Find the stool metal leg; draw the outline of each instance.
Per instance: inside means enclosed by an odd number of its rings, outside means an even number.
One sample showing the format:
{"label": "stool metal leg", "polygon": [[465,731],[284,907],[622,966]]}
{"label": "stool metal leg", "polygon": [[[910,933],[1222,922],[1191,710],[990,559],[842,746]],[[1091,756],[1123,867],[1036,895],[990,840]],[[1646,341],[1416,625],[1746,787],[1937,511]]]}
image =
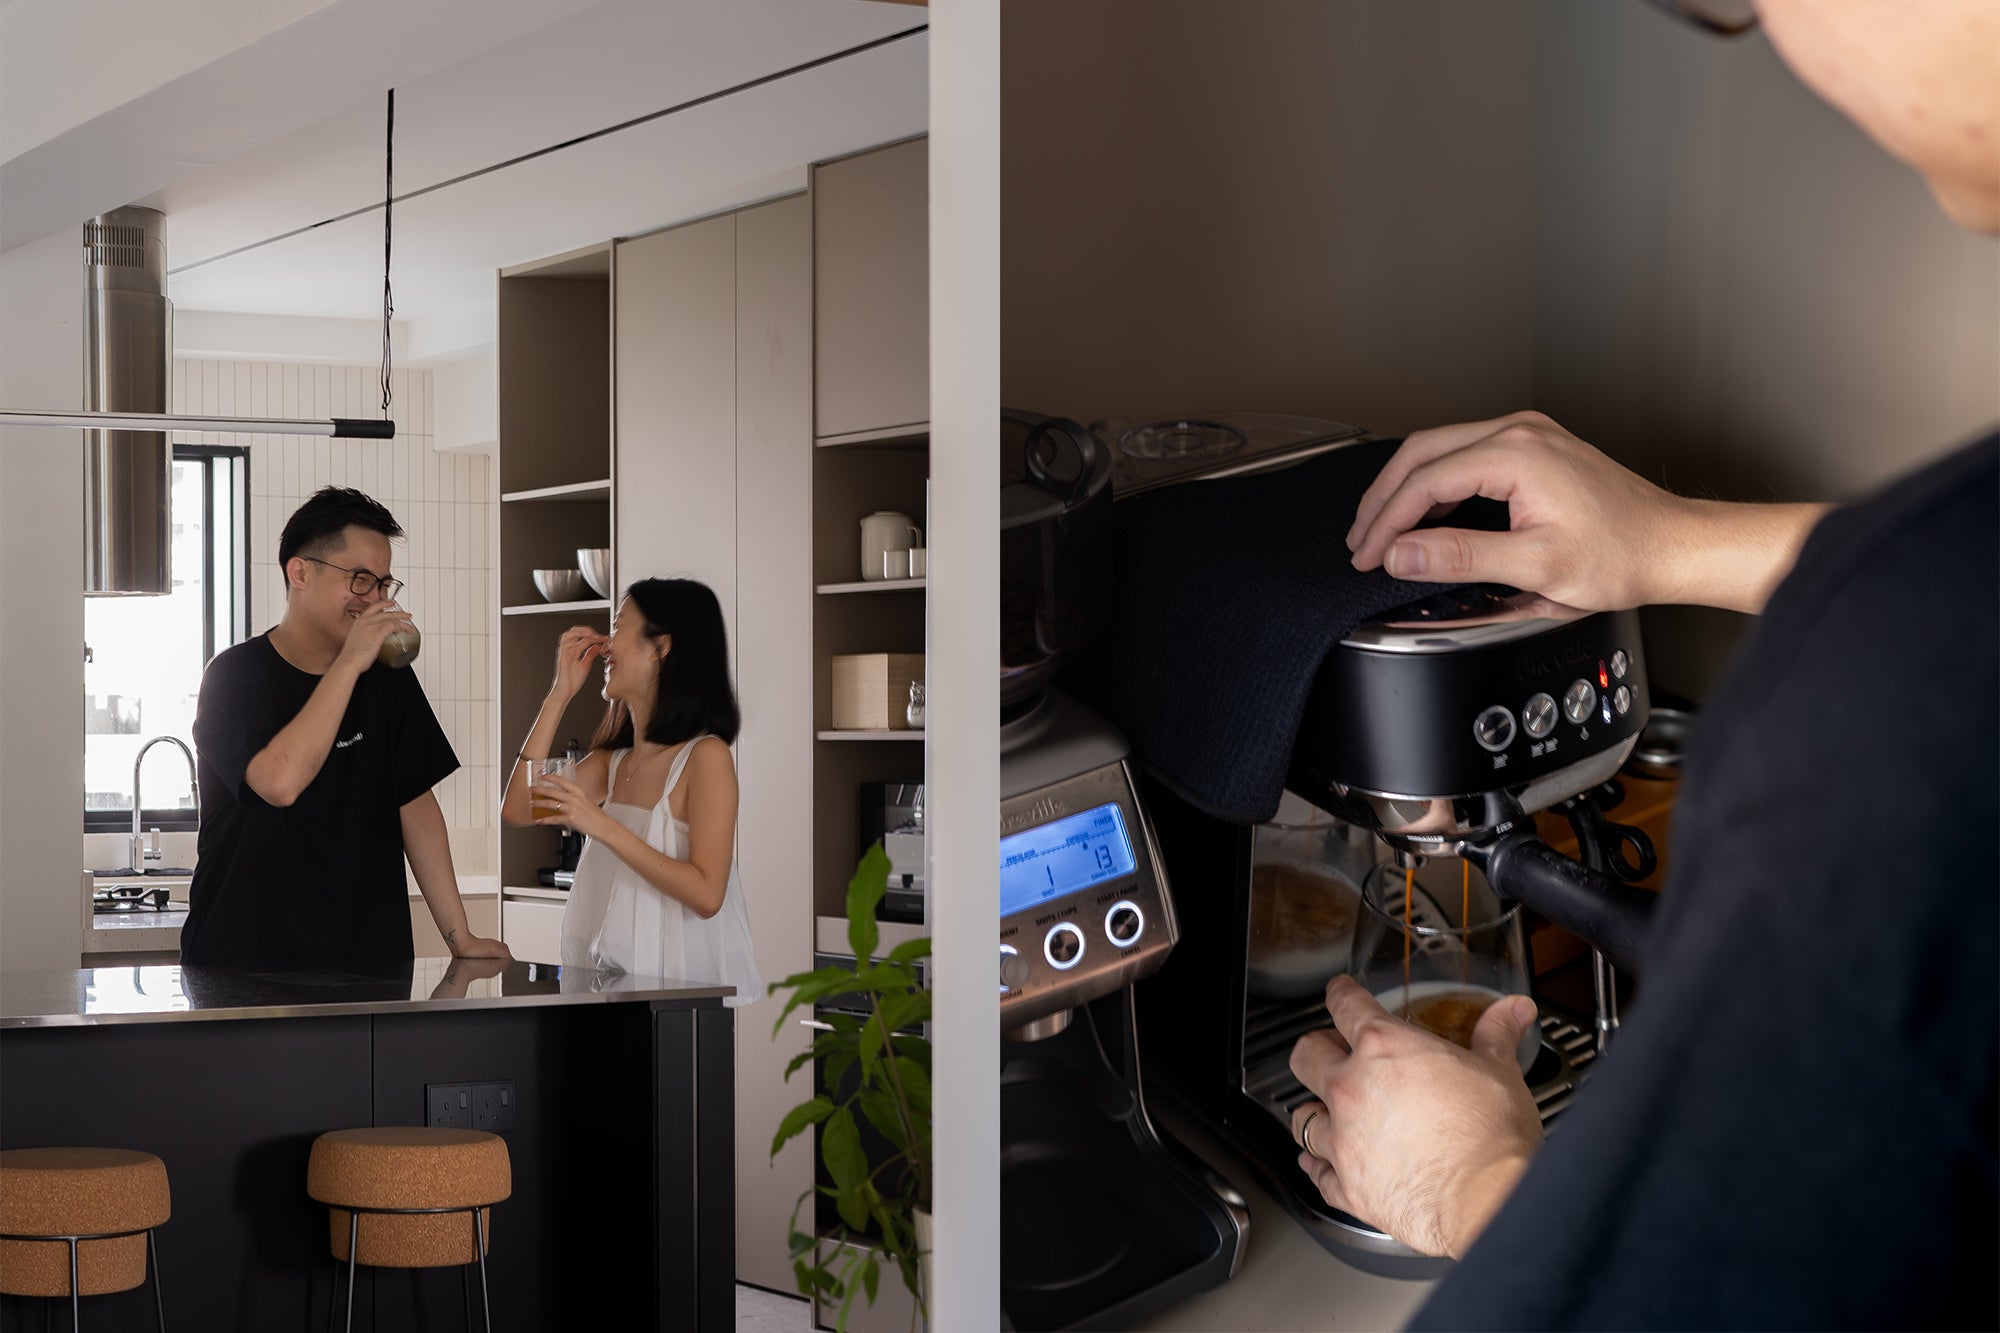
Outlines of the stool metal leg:
{"label": "stool metal leg", "polygon": [[157,1326],[160,1333],[165,1333],[163,1295],[154,1234],[152,1229],[147,1230],[147,1238],[149,1265],[155,1293]]}
{"label": "stool metal leg", "polygon": [[476,1207],[473,1210],[482,1295],[482,1308],[484,1317],[485,1333],[492,1333],[490,1305],[490,1297],[487,1286],[486,1263],[486,1245],[483,1226],[483,1210]]}
{"label": "stool metal leg", "polygon": [[358,1250],[358,1225],[359,1211],[350,1209],[350,1249],[348,1265],[347,1301],[346,1314],[346,1330],[351,1333],[354,1298],[354,1287]]}
{"label": "stool metal leg", "polygon": [[80,1328],[80,1289],[79,1285],[78,1240],[73,1237],[68,1239],[70,1279],[72,1303],[72,1333],[76,1333]]}

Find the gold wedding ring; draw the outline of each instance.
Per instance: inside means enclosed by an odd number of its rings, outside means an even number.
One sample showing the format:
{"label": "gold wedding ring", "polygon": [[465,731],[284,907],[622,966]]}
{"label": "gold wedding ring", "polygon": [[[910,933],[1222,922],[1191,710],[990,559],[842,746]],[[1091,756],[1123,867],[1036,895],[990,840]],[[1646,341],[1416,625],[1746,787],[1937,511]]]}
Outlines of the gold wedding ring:
{"label": "gold wedding ring", "polygon": [[1313,1147],[1310,1140],[1310,1131],[1314,1121],[1328,1114],[1322,1106],[1310,1112],[1301,1126],[1300,1137],[1301,1146],[1308,1155],[1316,1158],[1320,1156]]}

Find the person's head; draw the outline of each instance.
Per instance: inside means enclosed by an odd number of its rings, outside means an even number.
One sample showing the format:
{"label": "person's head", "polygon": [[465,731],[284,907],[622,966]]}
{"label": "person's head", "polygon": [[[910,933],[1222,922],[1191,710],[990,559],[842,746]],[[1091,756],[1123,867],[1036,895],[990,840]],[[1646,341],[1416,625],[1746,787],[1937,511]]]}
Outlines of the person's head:
{"label": "person's head", "polygon": [[1890,152],[1923,175],[1947,216],[1967,229],[2000,234],[2000,4],[1994,0],[1757,0],[1758,17],[1778,52],[1798,76]]}
{"label": "person's head", "polygon": [[333,637],[345,637],[344,622],[398,589],[384,584],[391,572],[391,539],[403,537],[403,530],[386,508],[359,490],[326,486],[315,493],[289,517],[280,537],[278,557],[286,581],[287,619],[296,617]]}
{"label": "person's head", "polygon": [[729,675],[726,633],[720,604],[711,589],[698,581],[682,579],[648,579],[630,585],[618,610],[605,665],[604,695],[610,707],[592,743],[592,749],[628,748],[634,741],[633,708],[645,717],[645,741],[673,745],[704,732],[733,743],[740,727],[740,716]]}

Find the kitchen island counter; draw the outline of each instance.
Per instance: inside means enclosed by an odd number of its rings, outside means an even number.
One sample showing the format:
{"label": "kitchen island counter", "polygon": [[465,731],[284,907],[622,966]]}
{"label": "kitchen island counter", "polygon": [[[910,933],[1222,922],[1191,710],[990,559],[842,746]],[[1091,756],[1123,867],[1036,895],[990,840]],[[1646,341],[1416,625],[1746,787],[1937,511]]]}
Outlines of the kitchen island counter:
{"label": "kitchen island counter", "polygon": [[[734,1251],[733,1019],[727,987],[519,963],[424,958],[380,967],[298,969],[146,966],[0,974],[0,1149],[87,1144],[152,1152],[167,1164],[173,1217],[157,1234],[164,1300],[174,1327],[293,1328],[323,1316],[334,1279],[327,1210],[305,1196],[306,1161],[316,1135],[337,1128],[442,1123],[495,1130],[508,1146],[514,1192],[492,1212],[491,1302],[510,1326],[575,1327],[591,1306],[634,1312],[640,1326],[714,1331],[732,1327]],[[361,1269],[355,1299],[378,1331],[461,1326],[461,1287],[456,1271]],[[152,1294],[143,1288],[91,1300],[92,1327],[153,1328]],[[479,1124],[457,1093],[485,1083],[507,1089],[503,1123]],[[0,1297],[0,1333],[41,1323],[29,1302]]]}

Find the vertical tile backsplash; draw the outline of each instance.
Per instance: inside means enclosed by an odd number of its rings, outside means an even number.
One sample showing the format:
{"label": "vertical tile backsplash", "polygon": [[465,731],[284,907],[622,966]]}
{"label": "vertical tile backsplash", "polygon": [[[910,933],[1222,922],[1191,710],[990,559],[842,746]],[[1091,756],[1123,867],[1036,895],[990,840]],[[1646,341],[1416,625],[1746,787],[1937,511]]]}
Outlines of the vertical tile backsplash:
{"label": "vertical tile backsplash", "polygon": [[[492,555],[498,493],[493,459],[484,453],[446,453],[437,451],[430,370],[393,370],[391,414],[400,430],[391,441],[353,441],[304,436],[174,434],[177,442],[249,445],[251,553],[250,629],[259,634],[283,617],[283,577],[275,555],[285,521],[306,498],[325,484],[356,487],[386,505],[406,531],[406,539],[395,544],[393,573],[408,585],[399,598],[424,632],[422,653],[413,667],[463,766],[437,788],[460,873],[487,873],[491,865],[498,774],[493,731],[497,602]],[[313,419],[379,415],[380,375],[373,367],[175,359],[171,411]]]}

